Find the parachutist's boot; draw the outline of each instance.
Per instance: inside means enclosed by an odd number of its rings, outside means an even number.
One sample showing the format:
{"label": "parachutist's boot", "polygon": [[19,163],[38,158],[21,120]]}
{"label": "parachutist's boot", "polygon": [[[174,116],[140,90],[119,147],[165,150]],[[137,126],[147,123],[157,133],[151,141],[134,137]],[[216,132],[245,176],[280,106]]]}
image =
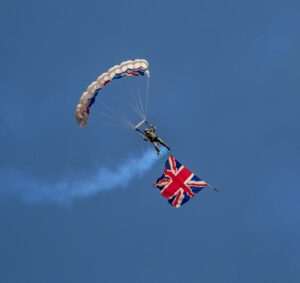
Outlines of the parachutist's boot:
{"label": "parachutist's boot", "polygon": [[152,143],[154,147],[157,152],[157,155],[160,155],[161,153],[159,148],[156,142],[152,142]]}

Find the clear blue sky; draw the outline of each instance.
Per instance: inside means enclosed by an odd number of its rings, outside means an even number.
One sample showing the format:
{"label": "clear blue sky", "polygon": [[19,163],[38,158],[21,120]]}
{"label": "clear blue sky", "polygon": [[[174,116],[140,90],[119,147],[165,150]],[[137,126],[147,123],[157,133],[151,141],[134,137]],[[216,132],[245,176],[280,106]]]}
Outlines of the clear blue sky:
{"label": "clear blue sky", "polygon": [[[300,66],[299,1],[124,1],[8,1],[0,0],[0,148],[0,283],[100,282],[117,283],[180,283],[184,282],[261,283],[300,282],[300,217],[299,198],[300,140],[299,121],[300,87],[299,72]],[[77,199],[68,207],[43,200],[31,204],[26,197],[29,192],[36,192],[45,187],[54,189],[64,178],[85,179],[99,167],[115,168],[129,156],[142,153],[148,146],[131,133],[92,124],[88,129],[80,129],[74,119],[74,108],[85,86],[112,65],[131,58],[145,58],[150,62],[151,74],[150,114],[164,137],[173,146],[173,154],[201,177],[222,188],[218,194],[206,189],[180,209],[173,209],[151,185],[161,174],[164,160],[160,160],[145,176],[132,180],[127,187],[99,193],[93,196]]]}

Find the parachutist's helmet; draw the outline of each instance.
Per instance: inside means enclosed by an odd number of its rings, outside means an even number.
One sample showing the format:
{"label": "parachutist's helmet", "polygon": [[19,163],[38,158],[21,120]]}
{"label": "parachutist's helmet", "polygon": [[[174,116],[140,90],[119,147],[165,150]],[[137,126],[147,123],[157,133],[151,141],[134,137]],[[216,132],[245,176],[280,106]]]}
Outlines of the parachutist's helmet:
{"label": "parachutist's helmet", "polygon": [[143,130],[145,131],[143,132],[146,132],[150,130],[147,128]]}

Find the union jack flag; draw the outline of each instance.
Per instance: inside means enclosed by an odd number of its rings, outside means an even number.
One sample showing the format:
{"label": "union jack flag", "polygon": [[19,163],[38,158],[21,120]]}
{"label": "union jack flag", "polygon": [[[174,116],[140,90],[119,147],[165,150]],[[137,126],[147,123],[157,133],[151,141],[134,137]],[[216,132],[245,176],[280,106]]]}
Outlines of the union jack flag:
{"label": "union jack flag", "polygon": [[177,208],[186,202],[205,187],[209,184],[202,180],[194,174],[188,169],[179,162],[172,156],[170,155],[167,160],[165,166],[164,172],[162,176],[158,179],[154,186],[160,189],[160,192],[162,196],[168,199],[169,203],[173,206]]}

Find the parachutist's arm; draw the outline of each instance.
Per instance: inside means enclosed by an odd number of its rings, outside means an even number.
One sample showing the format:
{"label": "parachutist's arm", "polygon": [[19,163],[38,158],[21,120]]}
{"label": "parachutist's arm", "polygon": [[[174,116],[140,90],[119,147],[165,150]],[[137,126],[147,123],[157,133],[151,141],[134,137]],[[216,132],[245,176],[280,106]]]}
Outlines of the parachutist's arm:
{"label": "parachutist's arm", "polygon": [[156,131],[156,127],[154,125],[150,125],[152,131],[155,132]]}
{"label": "parachutist's arm", "polygon": [[149,140],[145,135],[141,135],[141,137],[145,140],[143,141],[148,141]]}
{"label": "parachutist's arm", "polygon": [[143,132],[138,128],[135,129],[135,130],[144,136]]}
{"label": "parachutist's arm", "polygon": [[150,123],[146,120],[145,121],[146,125],[151,128],[151,129],[154,133],[156,131],[156,127],[152,124],[148,124]]}
{"label": "parachutist's arm", "polygon": [[136,130],[142,138],[146,141],[148,141],[149,140],[140,129],[136,128]]}
{"label": "parachutist's arm", "polygon": [[149,140],[145,135],[141,134],[139,135],[145,140],[143,141],[148,141]]}

